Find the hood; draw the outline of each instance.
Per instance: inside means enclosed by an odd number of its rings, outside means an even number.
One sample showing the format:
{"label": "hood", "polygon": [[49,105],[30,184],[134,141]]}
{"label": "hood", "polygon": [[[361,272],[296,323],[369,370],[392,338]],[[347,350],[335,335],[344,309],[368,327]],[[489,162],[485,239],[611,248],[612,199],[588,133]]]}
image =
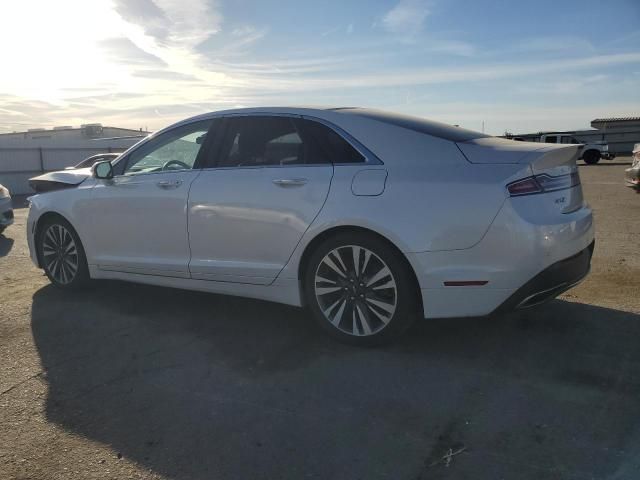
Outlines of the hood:
{"label": "hood", "polygon": [[51,172],[29,179],[29,184],[33,190],[39,193],[66,188],[72,188],[82,183],[83,181],[92,176],[91,168],[85,168],[81,169],[56,171]]}

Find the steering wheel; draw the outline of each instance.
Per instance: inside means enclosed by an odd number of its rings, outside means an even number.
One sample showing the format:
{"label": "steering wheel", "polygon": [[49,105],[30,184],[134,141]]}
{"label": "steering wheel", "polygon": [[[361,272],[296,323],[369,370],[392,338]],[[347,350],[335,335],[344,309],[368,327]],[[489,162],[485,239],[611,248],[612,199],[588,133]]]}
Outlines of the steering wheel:
{"label": "steering wheel", "polygon": [[180,167],[182,169],[191,169],[191,167],[185,163],[181,161],[177,160],[171,160],[163,164],[162,169],[163,170],[170,170],[172,165],[176,165]]}

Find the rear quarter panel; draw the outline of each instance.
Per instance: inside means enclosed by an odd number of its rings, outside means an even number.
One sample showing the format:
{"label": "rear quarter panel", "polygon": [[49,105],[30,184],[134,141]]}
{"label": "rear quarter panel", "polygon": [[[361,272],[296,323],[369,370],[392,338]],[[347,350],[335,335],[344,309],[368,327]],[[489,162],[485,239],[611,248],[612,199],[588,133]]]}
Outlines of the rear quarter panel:
{"label": "rear quarter panel", "polygon": [[525,165],[475,165],[468,162],[454,142],[369,119],[347,116],[341,126],[373,152],[385,164],[379,167],[387,170],[386,188],[381,195],[370,197],[354,197],[350,189],[353,176],[364,167],[354,166],[336,166],[331,190],[325,206],[313,227],[337,224],[346,218],[359,221],[398,239],[398,248],[413,252],[461,249],[470,248],[481,239],[506,198],[505,185],[513,178],[529,175],[529,167]]}
{"label": "rear quarter panel", "polygon": [[386,187],[381,195],[373,196],[354,196],[351,189],[352,179],[359,171],[374,168],[370,165],[336,165],[328,198],[324,207],[301,241],[280,277],[293,278],[297,275],[297,265],[307,245],[319,234],[331,228],[341,226],[357,226],[373,230],[391,241],[403,252],[445,251],[471,248],[482,239],[507,197],[505,185],[513,179],[530,175],[530,167],[521,165],[473,165],[468,162],[453,142],[405,129],[388,126],[366,119],[369,128],[350,129],[348,125],[341,125],[381,159],[385,165],[374,166],[387,171]]}

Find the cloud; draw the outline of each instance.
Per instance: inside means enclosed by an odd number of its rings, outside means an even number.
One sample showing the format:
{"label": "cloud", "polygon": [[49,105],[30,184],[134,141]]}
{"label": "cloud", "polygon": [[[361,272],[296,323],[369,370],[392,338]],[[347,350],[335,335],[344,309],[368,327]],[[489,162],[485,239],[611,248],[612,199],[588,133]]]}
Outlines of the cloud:
{"label": "cloud", "polygon": [[143,27],[145,33],[157,39],[163,40],[167,40],[169,33],[169,20],[162,9],[159,8],[153,0],[116,0],[114,4],[116,12],[126,21]]}
{"label": "cloud", "polygon": [[210,0],[115,0],[115,8],[118,14],[126,21],[141,27],[145,33],[161,44],[192,46],[199,44],[220,30],[222,16],[216,8],[215,3]]}
{"label": "cloud", "polygon": [[433,41],[428,43],[428,50],[433,52],[468,57],[475,55],[477,51],[476,47],[473,44],[461,41]]}
{"label": "cloud", "polygon": [[289,74],[274,76],[263,75],[252,78],[250,84],[252,88],[261,88],[267,91],[316,91],[352,88],[372,88],[446,84],[455,82],[464,83],[517,78],[526,78],[536,75],[565,72],[640,63],[640,53],[600,55],[567,60],[521,62],[475,65],[460,67],[418,68],[396,70],[385,73],[355,73],[347,76],[339,75],[308,78],[293,77]]}
{"label": "cloud", "polygon": [[132,73],[133,77],[145,78],[159,80],[163,80],[189,82],[199,82],[199,80],[196,76],[173,71],[169,70],[149,69],[143,70],[137,70]]}
{"label": "cloud", "polygon": [[232,45],[237,49],[254,43],[266,36],[269,30],[267,27],[259,28],[252,25],[245,25],[243,26],[234,28],[231,33],[232,37]]}
{"label": "cloud", "polygon": [[225,31],[226,35],[214,35],[204,42],[196,46],[195,50],[207,57],[203,62],[210,64],[213,60],[228,57],[240,57],[245,55],[250,52],[250,47],[265,37],[269,32],[269,28],[265,27],[259,27],[252,25],[247,24],[237,26],[228,31]]}
{"label": "cloud", "polygon": [[586,91],[590,91],[592,95],[597,97],[597,91],[602,88],[603,83],[611,80],[611,75],[607,74],[595,74],[591,75],[575,75],[569,77],[565,76],[548,81],[541,81],[531,84],[517,84],[513,86],[513,91],[519,94],[531,96],[544,96],[548,98],[553,96],[557,97],[566,98],[572,96],[579,98],[584,96]]}
{"label": "cloud", "polygon": [[384,15],[381,24],[388,32],[400,35],[406,38],[413,38],[422,31],[425,20],[430,13],[425,0],[401,0],[398,4]]}
{"label": "cloud", "polygon": [[164,66],[167,64],[162,59],[141,49],[129,39],[125,37],[114,38],[102,40],[97,43],[98,47],[103,51],[108,59],[115,63],[130,65],[149,65]]}
{"label": "cloud", "polygon": [[507,52],[520,53],[542,53],[547,54],[551,53],[566,52],[592,53],[596,51],[595,47],[591,42],[584,38],[576,36],[539,36],[541,37],[528,38],[517,41],[501,50],[502,55]]}

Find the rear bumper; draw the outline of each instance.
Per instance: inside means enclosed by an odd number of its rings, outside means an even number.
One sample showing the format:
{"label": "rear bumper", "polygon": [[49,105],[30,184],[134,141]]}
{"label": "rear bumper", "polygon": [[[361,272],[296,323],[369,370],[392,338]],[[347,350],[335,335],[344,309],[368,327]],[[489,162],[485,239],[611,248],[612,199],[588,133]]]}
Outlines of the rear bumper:
{"label": "rear bumper", "polygon": [[591,260],[595,243],[595,239],[588,247],[574,255],[551,265],[530,280],[510,296],[494,313],[502,313],[516,309],[521,309],[538,305],[552,299],[581,282],[586,277],[590,270]]}
{"label": "rear bumper", "polygon": [[[573,272],[574,258],[586,258],[582,252],[591,250],[594,239],[594,229],[592,211],[586,205],[574,212],[563,214],[553,213],[556,197],[568,196],[568,192],[564,191],[557,194],[543,197],[536,195],[508,200],[481,241],[471,249],[434,252],[408,253],[407,257],[413,266],[420,285],[425,318],[442,318],[480,316],[488,315],[505,305],[515,307],[528,297],[548,289],[548,296],[554,296],[569,288],[588,272],[588,268],[577,273]],[[453,282],[477,281],[477,283],[464,286],[451,286]],[[516,294],[520,301],[507,304]],[[571,266],[565,269],[553,265],[564,265],[565,261]],[[543,296],[532,298],[529,303],[533,304]],[[589,253],[587,264],[591,257]]]}

